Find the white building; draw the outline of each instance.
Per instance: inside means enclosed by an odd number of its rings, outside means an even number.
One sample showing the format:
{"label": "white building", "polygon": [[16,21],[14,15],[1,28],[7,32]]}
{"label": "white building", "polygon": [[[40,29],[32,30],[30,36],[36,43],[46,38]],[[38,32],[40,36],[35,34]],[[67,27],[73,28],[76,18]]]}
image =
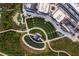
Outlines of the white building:
{"label": "white building", "polygon": [[38,10],[39,11],[44,13],[48,13],[49,12],[49,8],[50,4],[48,3],[39,3],[37,8]]}
{"label": "white building", "polygon": [[24,3],[24,6],[27,8],[31,8],[31,5],[33,4],[29,3]]}
{"label": "white building", "polygon": [[65,17],[65,15],[60,9],[56,11],[53,16],[58,22],[61,22]]}

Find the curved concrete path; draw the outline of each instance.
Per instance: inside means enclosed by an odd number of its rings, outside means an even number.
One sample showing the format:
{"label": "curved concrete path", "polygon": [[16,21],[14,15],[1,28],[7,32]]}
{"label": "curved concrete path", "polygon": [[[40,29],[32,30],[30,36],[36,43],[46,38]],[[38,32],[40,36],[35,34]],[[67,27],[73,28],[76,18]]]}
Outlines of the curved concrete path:
{"label": "curved concrete path", "polygon": [[[22,40],[26,46],[27,46],[35,50],[44,50],[46,47],[46,45],[43,40],[42,40],[44,44],[44,47],[42,48],[36,48],[31,46],[25,42],[24,37],[29,35],[27,34],[25,34],[22,38]],[[28,34],[31,35],[33,34]]]}
{"label": "curved concrete path", "polygon": [[[2,31],[0,33],[9,32],[7,31],[12,31],[20,33],[26,33],[24,32],[28,33],[26,34],[22,37],[22,41],[28,46],[31,48],[35,49],[36,50],[44,50],[46,47],[46,41],[51,51],[59,53],[60,52],[66,53],[66,54],[70,56],[70,54],[65,51],[57,50],[59,51],[54,50],[50,45],[50,41],[54,41],[59,39],[65,37],[65,36],[52,39],[53,40],[48,40],[48,37],[46,32],[41,28],[37,27],[34,27],[30,29],[26,28],[28,29],[24,31],[11,29]],[[43,42],[45,46],[44,47],[40,49],[36,48],[34,48],[26,43],[24,40],[24,36],[29,35],[31,34],[28,32],[34,29],[38,29],[44,32],[45,36],[46,36],[46,40],[44,41],[42,38],[42,42]],[[27,27],[28,27],[27,23],[26,26]],[[38,43],[38,42],[37,41],[37,43]],[[39,43],[40,43],[40,42],[39,41]]]}
{"label": "curved concrete path", "polygon": [[0,52],[0,55],[5,56],[9,56],[5,54],[3,54],[5,53]]}
{"label": "curved concrete path", "polygon": [[[36,50],[44,50],[46,47],[46,41],[48,45],[51,51],[52,50],[54,52],[59,52],[57,53],[61,52],[65,53],[70,56],[70,54],[65,51],[57,50],[59,51],[57,51],[52,48],[51,49],[50,42],[50,41],[54,41],[60,39],[58,38],[63,38],[65,36],[61,37],[55,38],[51,40],[48,40],[48,37],[45,31],[42,29],[38,27],[34,27],[25,31],[23,31],[11,29],[3,31],[0,32],[0,33],[9,32],[7,31],[12,31],[20,33],[23,33],[28,32],[29,34],[25,34],[22,38],[22,41],[27,45],[32,48]],[[31,46],[30,46],[27,44],[26,43],[23,39],[24,39],[24,36],[29,35],[30,35],[29,30],[30,31],[34,29],[39,29],[43,31],[45,33],[46,37],[46,40],[47,41],[41,40],[43,41],[45,45],[44,48],[39,49],[35,48],[34,48]]]}

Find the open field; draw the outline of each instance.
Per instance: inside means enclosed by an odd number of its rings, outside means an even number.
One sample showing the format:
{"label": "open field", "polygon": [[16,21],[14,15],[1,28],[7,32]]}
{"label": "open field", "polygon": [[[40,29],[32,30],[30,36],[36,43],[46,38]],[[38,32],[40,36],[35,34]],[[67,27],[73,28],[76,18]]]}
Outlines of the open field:
{"label": "open field", "polygon": [[13,29],[11,28],[18,29],[20,27],[16,25],[12,20],[13,18],[12,17],[16,14],[17,10],[19,13],[20,9],[20,4],[11,4],[7,6],[4,4],[5,7],[7,7],[2,9],[1,20],[2,26],[0,26],[4,29]]}
{"label": "open field", "polygon": [[44,52],[40,54],[35,55],[37,56],[58,56],[58,53],[50,51],[46,51],[48,52]]}
{"label": "open field", "polygon": [[59,56],[68,56],[66,53],[60,52],[59,51]]}
{"label": "open field", "polygon": [[[55,55],[56,57],[57,53],[53,52],[50,51],[50,50],[46,52],[44,50],[43,52],[39,54],[40,53],[37,54],[33,53],[35,54],[31,53],[28,53],[27,50],[23,50],[25,49],[21,47],[20,40],[21,34],[11,31],[7,32],[0,34],[0,52],[2,52],[8,55],[15,56],[22,56],[23,55],[24,56],[26,52],[26,55],[30,56],[33,55],[44,55],[44,56],[48,55],[46,56],[51,55]],[[36,45],[38,45],[37,43]],[[41,46],[41,45],[40,44],[40,46]],[[41,51],[40,50],[40,52],[41,52]]]}
{"label": "open field", "polygon": [[24,53],[25,51],[21,48],[20,43],[20,34],[15,32],[10,31],[12,32],[7,32],[0,34],[0,52],[2,52],[8,55],[20,55],[18,56],[23,55],[24,55]]}
{"label": "open field", "polygon": [[56,50],[61,50],[65,51],[74,56],[79,56],[79,42],[73,42],[68,38],[63,38],[55,41],[51,41],[50,43],[52,48]]}
{"label": "open field", "polygon": [[38,27],[43,28],[41,29],[45,30],[46,34],[47,32],[48,38],[49,40],[54,38],[58,37],[58,35],[55,30],[54,26],[49,22],[46,22],[44,19],[35,17],[36,18],[33,18],[27,19],[27,23],[29,28]]}

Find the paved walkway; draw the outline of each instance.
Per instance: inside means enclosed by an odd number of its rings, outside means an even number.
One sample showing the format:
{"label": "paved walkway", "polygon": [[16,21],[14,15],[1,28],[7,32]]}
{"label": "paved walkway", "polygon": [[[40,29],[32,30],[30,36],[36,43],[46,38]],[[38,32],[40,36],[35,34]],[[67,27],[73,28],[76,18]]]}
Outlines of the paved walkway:
{"label": "paved walkway", "polygon": [[20,24],[17,18],[19,14],[20,13],[16,13],[14,17],[13,15],[13,20],[18,26]]}
{"label": "paved walkway", "polygon": [[9,56],[5,54],[3,54],[5,53],[0,52],[0,55],[5,56]]}
{"label": "paved walkway", "polygon": [[[52,20],[52,18],[46,15],[47,16],[43,15],[39,15],[35,13],[27,12],[23,9],[23,10],[26,14],[24,15],[29,14],[33,16],[31,17],[41,17],[45,19],[46,21],[50,21],[54,26],[57,30],[58,31],[64,34],[65,36],[57,38],[50,40],[51,41],[57,40],[61,38],[66,37],[66,36],[72,38],[70,34],[65,32],[62,30],[61,31],[61,27],[56,24],[55,21]],[[59,52],[63,52],[70,56],[70,54],[65,51],[60,51],[62,50],[57,51],[51,48],[50,43],[48,39],[48,38],[47,34],[45,34],[46,36],[46,41],[50,49],[55,52],[58,52],[59,55]],[[46,33],[45,31],[42,32]]]}
{"label": "paved walkway", "polygon": [[[48,37],[45,31],[42,29],[38,27],[34,27],[34,28],[29,29],[25,31],[23,31],[11,29],[3,31],[0,32],[1,33],[8,32],[9,31],[13,31],[21,33],[24,32],[28,32],[34,29],[39,29],[43,31],[45,33],[46,37],[46,40],[47,41],[42,40],[44,44],[44,47],[39,49],[37,48],[35,48],[29,45],[24,41],[24,37],[29,34],[25,34],[22,38],[22,41],[28,46],[36,50],[44,50],[46,47],[46,41],[47,43],[50,49],[54,52],[59,52],[57,53],[62,52],[68,54],[66,55],[71,55],[69,54],[65,51],[60,51],[62,50],[57,51],[52,48],[51,49],[50,42],[50,41],[57,40],[60,38],[63,38],[65,36],[57,38],[50,40],[48,40]],[[29,35],[31,35],[30,33]]]}
{"label": "paved walkway", "polygon": [[28,12],[23,8],[24,15],[28,14],[32,16],[30,17],[39,17],[43,18],[47,21],[48,21],[55,27],[58,32],[60,32],[66,36],[73,40],[72,37],[73,36],[69,33],[65,32],[61,29],[60,25],[57,25],[55,21],[48,15],[37,14],[37,13]]}
{"label": "paved walkway", "polygon": [[[38,27],[34,27],[30,29],[28,27],[26,19],[28,18],[25,18],[26,30],[24,31],[11,29],[2,31],[0,33],[2,33],[10,31],[14,31],[20,33],[25,33],[26,32],[28,34],[23,35],[22,40],[25,44],[31,48],[35,49],[36,50],[44,50],[46,47],[46,43],[47,43],[51,51],[56,52],[58,53],[58,56],[60,51],[61,52],[65,53],[70,56],[70,54],[65,51],[58,50],[58,51],[55,50],[50,46],[50,42],[53,41],[54,41],[67,36],[71,37],[70,34],[63,32],[60,28],[60,26],[56,25],[56,23],[52,20],[53,19],[48,16],[38,15],[33,13],[33,15],[32,13],[33,17],[40,17],[45,18],[46,21],[50,21],[54,26],[57,30],[58,31],[64,33],[62,34],[66,34],[66,35],[61,37],[55,38],[51,40],[48,40],[48,38],[47,34],[43,29]],[[44,43],[44,47],[39,49],[37,48],[35,48],[29,45],[24,41],[24,37],[28,35],[32,35],[28,32],[34,29],[38,29],[42,31],[42,33],[43,31],[46,37],[46,41],[45,42],[42,38],[42,42]],[[28,13],[28,12],[23,11],[26,13]],[[30,14],[31,13],[29,13],[29,14]]]}
{"label": "paved walkway", "polygon": [[[33,47],[26,43],[28,42],[25,42],[24,37],[29,35],[27,34],[25,34],[24,36],[23,34],[22,40],[25,45],[35,50],[40,50],[38,51],[43,50],[46,48],[46,45],[43,40],[41,41],[44,43],[44,47],[42,48],[37,48]],[[28,34],[30,35],[31,35],[33,34]]]}

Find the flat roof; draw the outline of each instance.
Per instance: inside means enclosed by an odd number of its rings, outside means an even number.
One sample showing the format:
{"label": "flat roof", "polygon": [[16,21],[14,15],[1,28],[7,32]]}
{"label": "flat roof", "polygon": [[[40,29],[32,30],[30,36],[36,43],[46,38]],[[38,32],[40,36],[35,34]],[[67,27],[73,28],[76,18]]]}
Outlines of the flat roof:
{"label": "flat roof", "polygon": [[23,4],[28,8],[31,8],[32,3],[31,5],[31,3],[27,3]]}
{"label": "flat roof", "polygon": [[60,9],[56,11],[57,12],[53,15],[53,19],[54,18],[59,22],[60,22],[64,19],[65,15]]}
{"label": "flat roof", "polygon": [[38,6],[38,11],[46,13],[48,13],[49,9],[49,4],[47,3],[39,3]]}

